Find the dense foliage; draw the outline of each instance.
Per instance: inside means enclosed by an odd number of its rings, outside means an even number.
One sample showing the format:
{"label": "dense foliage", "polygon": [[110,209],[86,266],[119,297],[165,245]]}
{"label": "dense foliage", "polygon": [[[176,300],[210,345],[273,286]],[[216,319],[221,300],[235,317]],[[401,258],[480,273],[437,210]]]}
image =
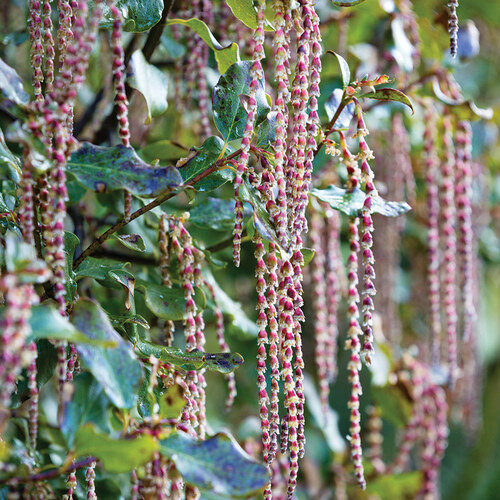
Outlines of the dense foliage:
{"label": "dense foliage", "polygon": [[497,118],[491,109],[498,104],[496,6],[457,0],[324,0],[143,0],[10,0],[3,7],[0,66],[0,499],[318,498],[380,499],[498,498],[499,478],[492,472],[500,466],[500,410],[496,396],[500,381],[498,315],[500,246]]}

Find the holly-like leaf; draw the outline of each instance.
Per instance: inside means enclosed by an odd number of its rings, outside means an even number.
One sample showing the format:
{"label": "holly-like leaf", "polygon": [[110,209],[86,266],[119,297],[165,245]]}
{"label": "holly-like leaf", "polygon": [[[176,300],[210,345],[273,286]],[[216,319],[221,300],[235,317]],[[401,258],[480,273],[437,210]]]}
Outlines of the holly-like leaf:
{"label": "holly-like leaf", "polygon": [[87,423],[76,432],[73,449],[76,457],[81,457],[92,456],[97,458],[107,472],[115,473],[128,472],[152,460],[153,455],[159,448],[158,442],[151,435],[143,435],[130,439],[114,439],[96,430],[93,424]]}
{"label": "holly-like leaf", "polygon": [[75,326],[89,337],[94,339],[115,341],[117,347],[110,349],[105,349],[98,347],[89,348],[83,345],[76,345],[81,360],[102,386],[111,401],[119,408],[131,408],[136,404],[137,395],[142,379],[142,368],[132,351],[132,346],[121,337],[113,328],[105,312],[95,303],[88,299],[81,299],[75,304],[72,315],[72,321]]}
{"label": "holly-like leaf", "polygon": [[[358,188],[350,191],[332,185],[325,189],[312,189],[311,194],[322,201],[326,202],[333,208],[342,212],[351,217],[359,216],[363,207],[366,195],[363,191]],[[394,217],[404,214],[412,208],[405,202],[395,202],[387,201],[379,196],[372,196],[372,212],[387,216]]]}
{"label": "holly-like leaf", "polygon": [[244,451],[230,435],[222,433],[217,434],[204,441],[198,441],[185,434],[175,433],[160,442],[160,452],[165,456],[173,460],[178,470],[186,482],[203,490],[207,490],[222,497],[248,497],[258,494],[267,484],[269,480],[268,471],[264,465],[256,462],[248,455]]}
{"label": "holly-like leaf", "polygon": [[[241,103],[240,96],[249,94],[250,86],[252,79],[250,72],[252,61],[244,61],[233,64],[220,78],[214,89],[212,99],[215,124],[225,140],[227,142],[243,137],[247,119],[247,112]],[[256,93],[257,108],[255,126],[258,126],[267,116],[270,110],[264,89],[263,81],[259,81],[259,86]]]}
{"label": "holly-like leaf", "polygon": [[68,400],[63,400],[62,412],[59,414],[61,431],[65,438],[69,447],[73,445],[76,432],[79,428],[88,423],[93,423],[99,430],[109,433],[110,431],[108,410],[110,406],[108,398],[99,384],[89,372],[84,372],[77,375],[73,380],[71,389],[72,393]]}
{"label": "holly-like leaf", "polygon": [[364,2],[366,0],[331,0],[333,4],[334,5],[338,7],[350,7],[358,5]]}
{"label": "holly-like leaf", "polygon": [[[234,226],[235,210],[235,201],[216,198],[207,198],[191,209],[189,222],[203,228],[210,228],[219,231],[231,230]],[[246,205],[244,216],[251,216],[251,212]]]}
{"label": "holly-like leaf", "polygon": [[136,234],[130,234],[126,235],[115,235],[113,238],[117,240],[127,248],[134,251],[142,252],[146,252],[146,247],[145,243],[143,239],[140,235]]}
{"label": "holly-like leaf", "polygon": [[152,64],[148,63],[145,58],[142,50],[136,50],[132,55],[129,63],[127,80],[129,85],[141,93],[146,101],[147,107],[147,117],[145,123],[150,124],[152,118],[160,115],[165,112],[168,106],[167,93],[168,95],[168,85],[166,76],[162,71]]}
{"label": "holly-like leaf", "polygon": [[204,369],[226,373],[230,373],[240,366],[244,362],[243,358],[240,354],[231,352],[217,353],[209,353],[196,349],[189,352],[185,352],[175,347],[163,346],[141,339],[135,341],[134,348],[138,353],[142,357],[148,358],[152,355],[161,361],[175,366],[188,371]]}
{"label": "holly-like leaf", "polygon": [[4,135],[2,130],[0,128],[0,179],[4,179],[11,180],[17,183],[19,183],[22,174],[21,169],[21,163],[18,157],[12,153],[9,149],[6,144]]}
{"label": "holly-like leaf", "polygon": [[[233,151],[229,146],[225,147],[224,142],[220,137],[213,136],[206,139],[201,148],[191,148],[188,156],[183,160],[181,160],[182,165],[178,165],[178,170],[185,184],[189,182],[198,175],[211,166],[219,159]],[[193,185],[197,191],[211,191],[232,180],[234,176],[233,172],[229,168],[216,171]]]}
{"label": "holly-like leaf", "polygon": [[29,102],[29,95],[24,91],[22,79],[20,77],[14,69],[8,65],[0,58],[0,106],[19,118],[23,118],[26,114],[25,108]]}
{"label": "holly-like leaf", "polygon": [[388,101],[399,102],[406,105],[412,110],[412,114],[414,113],[414,109],[412,104],[409,98],[402,92],[396,89],[392,88],[379,88],[372,92],[361,94],[360,97],[367,98],[384,101]]}
{"label": "holly-like leaf", "polygon": [[138,157],[133,148],[123,146],[105,147],[98,146],[85,142],[78,150],[71,155],[67,166],[68,170],[82,186],[99,193],[103,193],[119,189],[126,189],[135,195],[147,197],[155,197],[167,191],[174,189],[182,184],[182,179],[175,167],[171,166],[150,166]]}
{"label": "holly-like leaf", "polygon": [[[325,103],[325,109],[329,120],[332,120],[337,110],[342,103],[343,93],[342,89],[335,89],[329,97]],[[355,106],[353,102],[351,102],[345,106],[340,113],[333,127],[333,128],[338,129],[347,129],[351,123],[355,110]]]}
{"label": "holly-like leaf", "polygon": [[[123,30],[131,32],[143,32],[148,30],[154,26],[160,21],[164,6],[163,0],[117,0],[116,5],[119,9],[122,15],[123,21]],[[103,16],[104,20],[100,23],[100,27],[105,28],[112,28],[113,22],[113,17],[108,6],[105,2],[103,5]]]}
{"label": "holly-like leaf", "polygon": [[217,62],[219,71],[221,74],[225,73],[230,66],[239,60],[239,47],[235,42],[226,47],[222,47],[221,45],[213,35],[207,25],[199,19],[195,18],[185,20],[181,19],[170,19],[167,21],[167,25],[180,24],[188,27],[198,34],[203,41],[214,51],[215,58]]}
{"label": "holly-like leaf", "polygon": [[[167,320],[180,320],[184,319],[186,312],[186,303],[182,287],[178,286],[174,286],[170,287],[162,285],[157,285],[138,279],[136,285],[136,290],[145,294],[145,302],[148,309],[159,318]],[[194,298],[195,302],[200,310],[204,309],[206,303],[204,293],[198,288],[196,288]]]}

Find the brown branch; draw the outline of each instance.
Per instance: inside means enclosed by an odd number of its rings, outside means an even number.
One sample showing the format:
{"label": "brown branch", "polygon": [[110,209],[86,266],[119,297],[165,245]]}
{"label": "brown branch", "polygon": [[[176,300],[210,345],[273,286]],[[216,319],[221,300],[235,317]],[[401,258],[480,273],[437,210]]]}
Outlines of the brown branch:
{"label": "brown branch", "polygon": [[[143,215],[154,208],[162,204],[169,199],[177,195],[179,191],[168,191],[151,202],[131,214],[129,218],[118,221],[86,248],[78,258],[73,262],[73,269],[76,269],[85,259],[91,255],[112,235],[132,221]],[[219,159],[209,167],[192,178],[186,183],[182,187],[192,186],[220,168],[226,162],[241,154],[241,148],[227,157]]]}

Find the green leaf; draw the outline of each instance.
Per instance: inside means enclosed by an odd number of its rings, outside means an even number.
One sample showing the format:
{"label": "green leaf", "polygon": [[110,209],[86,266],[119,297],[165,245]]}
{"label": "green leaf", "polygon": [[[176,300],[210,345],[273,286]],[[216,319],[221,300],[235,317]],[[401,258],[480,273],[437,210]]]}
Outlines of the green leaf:
{"label": "green leaf", "polygon": [[109,272],[123,271],[129,263],[120,262],[107,258],[100,258],[88,257],[81,263],[75,271],[75,278],[90,277],[99,280],[105,280],[109,278]]}
{"label": "green leaf", "polygon": [[154,142],[147,145],[140,151],[140,155],[148,162],[152,163],[158,160],[161,161],[169,161],[176,160],[186,155],[188,151],[188,149],[181,145],[169,140],[163,140]]}
{"label": "green leaf", "polygon": [[73,233],[66,231],[65,230],[64,237],[65,268],[64,270],[65,276],[66,301],[73,302],[77,288],[75,275],[73,268],[74,255],[77,247],[80,243],[79,238]]}
{"label": "green leaf", "polygon": [[226,47],[222,47],[215,37],[214,37],[209,28],[204,22],[197,18],[187,19],[188,20],[178,19],[170,19],[167,21],[167,25],[180,24],[188,27],[198,34],[203,41],[214,51],[215,58],[217,62],[219,71],[221,74],[225,73],[230,66],[239,60],[239,49],[237,44],[233,43]]}
{"label": "green leaf", "polygon": [[267,148],[271,146],[275,141],[276,137],[276,132],[277,124],[276,120],[277,116],[277,111],[270,111],[265,120],[258,126],[257,131],[257,135],[256,146],[260,148]]}
{"label": "green leaf", "polygon": [[153,413],[153,407],[156,406],[157,414],[160,419],[174,419],[178,417],[186,403],[184,396],[184,391],[178,383],[165,388],[160,380],[153,390],[151,391],[149,380],[151,374],[148,372],[146,376],[142,387],[139,393],[138,410],[139,414],[143,417],[150,417]]}
{"label": "green leaf", "polygon": [[421,471],[415,471],[411,472],[406,472],[398,474],[386,475],[381,475],[367,482],[366,494],[373,495],[379,498],[396,499],[412,499],[417,497],[422,483],[423,475]]}
{"label": "green leaf", "polygon": [[162,167],[149,165],[140,159],[132,148],[128,148],[122,145],[111,147],[101,147],[85,142],[78,150],[71,155],[67,167],[69,172],[74,175],[80,184],[99,193],[103,193],[118,189],[126,189],[135,195],[147,197],[155,197],[167,191],[172,190],[181,185],[182,179],[175,167],[171,166]]}
{"label": "green leaf", "polygon": [[88,423],[79,429],[76,434],[74,440],[74,451],[76,457],[92,456],[97,458],[107,472],[117,473],[128,472],[152,460],[153,454],[158,450],[159,445],[153,436],[143,435],[130,439],[113,439],[105,434],[98,432],[92,424]]}
{"label": "green leaf", "polygon": [[303,257],[304,265],[305,266],[311,262],[314,257],[315,253],[315,250],[310,248],[304,247],[301,250],[301,252]]}
{"label": "green leaf", "polygon": [[[331,185],[325,189],[316,189],[311,190],[311,194],[322,201],[326,202],[333,208],[342,212],[351,217],[359,216],[365,200],[366,194],[358,188],[350,191]],[[372,196],[372,212],[387,216],[394,217],[404,214],[412,208],[405,202],[393,202],[387,201],[379,196]]]}
{"label": "green leaf", "polygon": [[26,341],[35,341],[41,339],[65,340],[72,343],[82,343],[97,346],[104,348],[109,347],[115,347],[116,343],[110,339],[95,339],[86,335],[71,323],[68,319],[64,317],[52,306],[45,304],[43,305],[33,306],[31,310],[31,316],[29,322],[31,328],[31,332]]}
{"label": "green leaf", "polygon": [[[225,140],[227,142],[237,139],[242,138],[246,124],[247,118],[247,113],[240,101],[240,95],[245,95],[249,94],[252,78],[250,72],[252,61],[244,61],[233,64],[220,78],[214,89],[212,99],[215,124]],[[256,93],[257,109],[255,126],[259,125],[267,116],[270,110],[264,89],[263,81],[259,81],[259,87]]]}
{"label": "green leaf", "polygon": [[0,128],[0,178],[3,179],[11,180],[14,182],[19,183],[22,174],[21,167],[21,163],[18,157],[13,154],[8,148],[6,144],[4,135],[2,130]]}
{"label": "green leaf", "polygon": [[113,235],[113,239],[117,240],[127,248],[134,251],[142,252],[146,252],[146,246],[144,241],[140,235],[136,234],[130,234],[126,235]]}
{"label": "green leaf", "polygon": [[[235,211],[235,201],[216,198],[207,198],[190,210],[189,222],[203,228],[209,228],[219,231],[230,230],[234,227]],[[245,216],[251,215],[251,211],[245,207]]]}
{"label": "green leaf", "polygon": [[113,327],[117,328],[121,327],[124,328],[128,324],[134,324],[142,327],[147,330],[150,328],[150,327],[146,319],[140,315],[136,314],[128,315],[114,315],[108,314]]}
{"label": "green leaf", "polygon": [[[230,154],[233,150],[229,146],[225,148],[224,141],[219,137],[213,136],[206,139],[201,148],[191,148],[189,155],[183,165],[178,168],[184,182],[186,184],[199,174],[207,169],[226,154]],[[234,175],[230,169],[222,169],[214,172],[200,181],[194,184],[197,191],[206,192],[214,190],[233,179]]]}
{"label": "green leaf", "polygon": [[366,0],[331,0],[334,6],[341,7],[350,7],[358,5],[364,2]]}
{"label": "green leaf", "polygon": [[[344,106],[337,119],[334,125],[334,129],[347,129],[351,123],[355,110],[355,106],[353,102],[351,102]],[[325,109],[329,120],[332,120],[337,110],[342,103],[343,97],[343,91],[340,89],[335,89],[329,97],[325,103]]]}
{"label": "green leaf", "polygon": [[143,96],[147,105],[147,117],[145,123],[150,124],[152,118],[160,115],[165,112],[168,106],[168,102],[167,98],[168,88],[167,77],[162,71],[152,64],[148,63],[145,58],[142,50],[136,50],[132,55],[129,64],[127,75],[127,81],[130,86],[140,92]]}
{"label": "green leaf", "polygon": [[[162,285],[153,284],[143,280],[138,279],[136,285],[137,291],[144,293],[146,305],[149,310],[159,318],[167,320],[180,320],[184,319],[186,312],[186,303],[182,287],[178,286],[174,286],[170,287]],[[200,310],[204,309],[206,303],[204,293],[196,287],[194,300]]]}
{"label": "green leaf", "polygon": [[248,318],[248,317],[242,308],[240,303],[233,300],[219,285],[211,273],[207,271],[203,273],[206,280],[213,288],[216,302],[222,311],[225,317],[229,319],[229,325],[226,330],[231,334],[236,335],[244,339],[256,338],[259,330],[255,322]]}
{"label": "green leaf", "polygon": [[84,372],[77,375],[72,382],[72,395],[70,399],[63,402],[62,412],[60,414],[60,429],[66,440],[69,447],[72,447],[77,430],[85,424],[90,423],[94,424],[99,430],[109,433],[110,431],[108,410],[109,408],[109,400],[99,384],[89,372]]}
{"label": "green leaf", "polygon": [[391,101],[403,103],[411,109],[413,115],[414,111],[413,106],[409,98],[402,92],[396,89],[392,88],[379,88],[373,92],[362,94],[359,97],[372,99],[384,101]]}
{"label": "green leaf", "polygon": [[223,497],[231,496],[244,497],[249,497],[258,493],[268,484],[269,478],[267,468],[262,464],[256,462],[248,455],[244,451],[230,435],[220,433],[204,441],[198,441],[185,434],[175,433],[160,442],[160,452],[165,456],[173,460],[178,470],[186,482],[203,490],[208,490]]}
{"label": "green leaf", "polygon": [[351,78],[350,69],[346,60],[339,54],[331,50],[328,50],[327,53],[331,53],[332,54],[337,58],[340,68],[342,77],[343,86],[344,90],[350,84],[351,80]]}
{"label": "green leaf", "polygon": [[[248,27],[252,29],[257,29],[257,19],[256,10],[253,3],[253,0],[226,0],[227,5],[229,6],[234,16],[242,22]],[[266,30],[273,30],[269,22],[268,25],[263,27]]]}
{"label": "green leaf", "polygon": [[95,303],[88,299],[81,299],[75,304],[72,315],[72,321],[77,328],[91,338],[102,340],[110,340],[116,342],[116,347],[112,349],[105,349],[98,347],[89,348],[82,345],[76,345],[82,362],[89,370],[103,387],[106,393],[115,406],[119,408],[132,408],[136,403],[137,393],[142,381],[142,368],[132,351],[132,346],[121,337],[113,328],[105,312]]}
{"label": "green leaf", "polygon": [[383,386],[373,386],[372,391],[373,397],[381,411],[381,416],[397,428],[404,428],[411,416],[412,410],[412,406],[406,395],[400,387],[393,385],[387,385]]}
{"label": "green leaf", "polygon": [[22,118],[26,116],[26,107],[29,102],[29,95],[24,91],[22,79],[13,68],[9,66],[0,57],[0,106],[7,110],[17,117]]}
{"label": "green leaf", "polygon": [[[131,32],[143,32],[148,30],[158,23],[161,19],[164,4],[163,0],[117,0],[116,5],[119,9],[122,15],[123,21],[123,30]],[[113,22],[113,17],[108,6],[104,3],[102,8],[104,20],[100,23],[100,28],[112,28]]]}
{"label": "green leaf", "polygon": [[178,348],[163,346],[141,339],[137,339],[135,343],[134,347],[142,357],[148,358],[152,355],[161,361],[178,367],[188,371],[204,369],[226,373],[230,373],[240,366],[244,361],[242,356],[237,353],[209,353],[196,349],[189,352],[185,352]]}

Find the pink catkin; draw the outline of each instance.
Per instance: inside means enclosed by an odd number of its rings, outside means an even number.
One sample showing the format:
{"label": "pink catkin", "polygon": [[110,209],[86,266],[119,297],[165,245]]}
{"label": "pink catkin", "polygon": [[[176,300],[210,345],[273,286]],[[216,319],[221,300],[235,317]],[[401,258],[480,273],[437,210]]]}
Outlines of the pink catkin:
{"label": "pink catkin", "polygon": [[35,100],[41,102],[43,101],[42,83],[44,78],[42,67],[43,59],[44,55],[42,34],[43,30],[42,17],[42,3],[38,0],[30,0],[29,5],[29,17],[28,24],[30,36],[31,48],[30,54],[31,58],[31,63],[33,70],[33,75],[32,79],[34,92]]}
{"label": "pink catkin", "polygon": [[443,121],[444,133],[443,137],[444,155],[444,161],[442,165],[442,204],[444,252],[443,286],[444,300],[444,308],[446,320],[446,331],[448,354],[449,383],[452,388],[456,382],[457,372],[457,326],[456,293],[456,220],[455,194],[454,189],[456,178],[456,168],[453,141],[453,127],[450,115],[446,115]]}
{"label": "pink catkin", "polygon": [[53,26],[51,18],[52,8],[49,0],[45,0],[42,7],[43,17],[44,36],[45,54],[45,90],[47,95],[53,90],[54,74],[54,61],[55,55],[53,33]]}
{"label": "pink catkin", "polygon": [[450,37],[450,52],[452,57],[456,57],[457,53],[458,43],[458,29],[459,31],[458,23],[457,8],[458,4],[458,0],[450,0],[448,3],[449,12],[448,23],[448,29]]}
{"label": "pink catkin", "polygon": [[257,27],[254,34],[255,43],[252,60],[252,64],[250,73],[252,78],[248,95],[247,106],[247,119],[241,146],[242,151],[237,162],[236,175],[234,183],[236,204],[235,209],[236,214],[233,232],[233,258],[234,264],[238,267],[240,263],[241,240],[243,217],[243,205],[239,197],[239,190],[243,180],[243,176],[248,166],[250,147],[253,134],[257,110],[256,94],[259,87],[259,80],[262,80],[264,76],[261,61],[264,57],[264,24],[265,16],[264,12],[265,4],[264,0],[259,0],[257,4]]}

